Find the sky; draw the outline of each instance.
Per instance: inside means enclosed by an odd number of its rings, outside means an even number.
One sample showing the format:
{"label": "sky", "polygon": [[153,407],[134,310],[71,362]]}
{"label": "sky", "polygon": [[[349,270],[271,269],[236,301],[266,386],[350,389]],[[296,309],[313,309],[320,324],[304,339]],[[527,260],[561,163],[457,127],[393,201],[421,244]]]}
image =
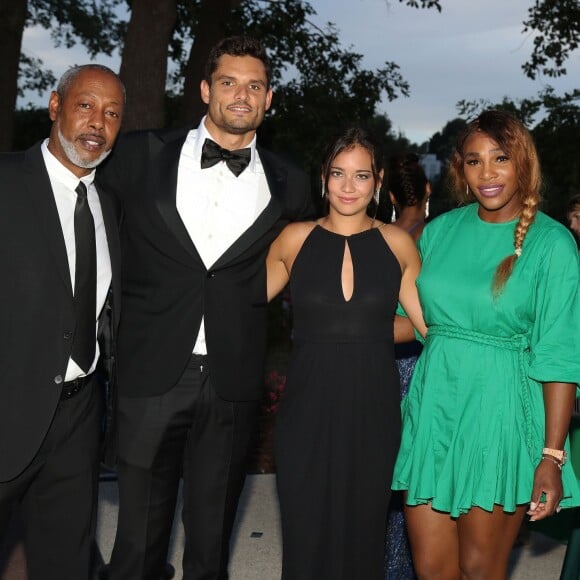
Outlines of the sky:
{"label": "sky", "polygon": [[[566,64],[568,75],[562,79],[540,78],[534,81],[526,78],[520,66],[528,59],[533,47],[533,36],[522,32],[528,9],[533,4],[533,0],[441,0],[443,11],[412,9],[395,0],[309,0],[318,14],[311,20],[320,27],[330,21],[337,26],[342,46],[363,55],[363,67],[370,69],[381,67],[385,61],[395,61],[400,67],[400,72],[410,85],[410,97],[381,103],[378,112],[386,114],[392,122],[394,131],[403,133],[411,142],[422,143],[458,115],[456,104],[460,99],[496,102],[507,96],[513,99],[533,97],[550,83],[559,94],[580,87],[580,50],[575,51]],[[23,50],[31,56],[41,58],[58,78],[70,65],[90,62],[81,46],[70,49],[54,48],[48,31],[35,28],[26,30],[23,39]],[[48,93],[39,98],[36,94],[27,94],[17,105],[22,106],[29,102],[44,106],[48,99]],[[119,55],[113,58],[99,57],[96,61],[119,70]]]}

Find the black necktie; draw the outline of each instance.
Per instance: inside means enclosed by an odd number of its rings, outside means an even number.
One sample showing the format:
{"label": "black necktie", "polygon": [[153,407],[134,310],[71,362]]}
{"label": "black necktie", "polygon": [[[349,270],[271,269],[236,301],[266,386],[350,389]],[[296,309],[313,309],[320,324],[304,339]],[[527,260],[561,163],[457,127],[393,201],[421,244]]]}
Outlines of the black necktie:
{"label": "black necktie", "polygon": [[223,148],[213,141],[206,138],[202,148],[201,163],[201,169],[209,168],[223,160],[235,176],[237,177],[243,172],[250,162],[251,154],[250,148],[246,148],[232,151]]}
{"label": "black necktie", "polygon": [[86,185],[81,181],[76,189],[77,197],[74,213],[74,221],[76,256],[74,297],[76,324],[71,357],[84,371],[88,371],[94,361],[96,341],[96,247],[94,221],[88,203]]}

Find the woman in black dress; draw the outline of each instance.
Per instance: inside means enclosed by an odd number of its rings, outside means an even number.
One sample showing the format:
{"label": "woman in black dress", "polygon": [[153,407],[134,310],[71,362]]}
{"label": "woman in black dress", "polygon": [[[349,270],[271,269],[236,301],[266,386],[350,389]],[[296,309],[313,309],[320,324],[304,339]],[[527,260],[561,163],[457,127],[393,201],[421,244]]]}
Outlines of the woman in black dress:
{"label": "woman in black dress", "polygon": [[286,394],[278,412],[276,440],[277,477],[283,532],[283,580],[378,580],[384,577],[384,534],[392,471],[400,436],[399,381],[393,354],[393,321],[398,300],[421,332],[425,330],[415,285],[420,262],[413,240],[403,229],[377,221],[366,212],[375,202],[382,180],[381,155],[368,134],[360,129],[350,129],[330,145],[322,169],[322,187],[329,214],[317,221],[289,224],[272,245],[268,258],[268,292],[271,299],[289,282],[294,312],[294,346],[288,374]]}

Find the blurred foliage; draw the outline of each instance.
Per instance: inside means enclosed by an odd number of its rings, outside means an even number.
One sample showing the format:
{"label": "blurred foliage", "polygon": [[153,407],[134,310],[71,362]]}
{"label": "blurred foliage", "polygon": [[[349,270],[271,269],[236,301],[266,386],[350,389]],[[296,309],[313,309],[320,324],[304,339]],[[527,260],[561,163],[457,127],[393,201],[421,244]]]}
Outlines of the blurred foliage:
{"label": "blurred foliage", "polygon": [[[377,111],[381,101],[409,95],[409,86],[395,63],[388,61],[374,71],[363,66],[363,56],[341,45],[339,32],[331,22],[321,27],[311,22],[316,13],[312,3],[306,0],[243,0],[239,8],[233,11],[225,26],[230,34],[244,33],[259,37],[267,47],[273,64],[274,104],[260,131],[261,143],[285,154],[311,173],[314,190],[318,189],[318,173],[325,145],[333,135],[349,124],[368,126],[381,139],[386,159],[397,151],[408,149],[423,153],[426,148],[445,164],[451,155],[457,134],[468,119],[489,106],[502,107],[517,115],[532,130],[541,156],[545,185],[545,210],[560,218],[567,197],[580,191],[579,90],[558,96],[550,86],[533,98],[516,100],[506,97],[499,103],[462,101],[458,103],[459,118],[451,120],[425,144],[419,146],[394,133],[389,118]],[[132,0],[28,0],[27,26],[39,25],[50,29],[55,46],[71,46],[77,42],[83,43],[91,57],[120,50],[127,25],[126,10],[131,8]],[[539,75],[555,77],[566,74],[565,61],[578,46],[580,35],[580,3],[576,0],[536,0],[529,9],[523,32],[534,36],[533,52],[523,69],[531,79]],[[202,0],[178,0],[177,20],[170,46],[171,71],[165,104],[167,125],[181,124],[182,80],[195,34],[203,25],[200,19]],[[24,148],[46,135],[50,124],[45,109],[29,108],[16,112],[15,149]],[[22,54],[20,60],[20,90],[34,90],[41,93],[54,86],[56,80],[50,70],[46,70],[41,59]],[[448,209],[443,178],[433,184],[432,206],[435,214]],[[397,0],[410,7],[441,10],[443,3],[437,0]],[[387,220],[390,208],[383,191],[378,214]]]}
{"label": "blurred foliage", "polygon": [[558,77],[566,74],[565,62],[573,51],[578,48],[580,39],[580,2],[576,0],[536,0],[528,11],[528,17],[524,24],[523,33],[534,34],[533,50],[529,60],[522,66],[525,75],[534,80],[538,75],[545,75],[549,77]]}
{"label": "blurred foliage", "polygon": [[[124,0],[93,0],[89,1],[67,0],[27,0],[27,15],[25,27],[40,26],[49,30],[55,47],[63,46],[69,48],[80,42],[86,49],[91,59],[100,54],[111,55],[119,46],[123,39],[126,23],[119,19],[115,10]],[[42,59],[20,52],[19,73],[20,77],[18,91],[21,96],[24,90],[37,91],[39,95],[54,87],[56,80],[53,72],[45,67]]]}
{"label": "blurred foliage", "polygon": [[109,55],[118,48],[123,39],[126,23],[119,19],[116,9],[124,0],[92,0],[88,1],[70,0],[28,0],[28,14],[26,26],[39,25],[51,31],[51,37],[56,47],[63,45],[68,48],[73,46],[78,42],[82,43],[92,58],[101,53]]}
{"label": "blurred foliage", "polygon": [[36,108],[31,106],[25,109],[20,109],[15,112],[15,128],[13,141],[14,145],[13,150],[18,151],[29,148],[33,144],[49,135],[51,124],[47,108]]}

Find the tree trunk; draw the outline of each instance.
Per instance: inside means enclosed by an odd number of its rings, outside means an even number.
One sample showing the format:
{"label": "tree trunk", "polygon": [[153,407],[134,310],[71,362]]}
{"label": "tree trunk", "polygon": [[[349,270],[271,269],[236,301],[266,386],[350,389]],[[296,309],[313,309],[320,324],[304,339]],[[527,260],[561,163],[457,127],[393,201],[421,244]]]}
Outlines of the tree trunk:
{"label": "tree trunk", "polygon": [[177,15],[176,0],[133,0],[130,20],[126,34],[120,70],[120,76],[124,83],[127,91],[127,105],[123,123],[123,130],[128,130],[163,127],[165,119],[164,108],[168,53],[168,47]]}
{"label": "tree trunk", "polygon": [[202,0],[199,19],[194,41],[190,53],[188,62],[185,70],[183,106],[182,111],[182,123],[197,122],[205,112],[207,106],[201,101],[199,85],[203,77],[205,64],[210,50],[225,34],[225,26],[231,12],[241,4],[242,0]]}
{"label": "tree trunk", "polygon": [[27,12],[27,0],[0,0],[0,53],[2,57],[2,65],[0,69],[0,151],[11,151],[14,123],[14,112],[16,104],[17,95],[19,63],[23,31]]}

